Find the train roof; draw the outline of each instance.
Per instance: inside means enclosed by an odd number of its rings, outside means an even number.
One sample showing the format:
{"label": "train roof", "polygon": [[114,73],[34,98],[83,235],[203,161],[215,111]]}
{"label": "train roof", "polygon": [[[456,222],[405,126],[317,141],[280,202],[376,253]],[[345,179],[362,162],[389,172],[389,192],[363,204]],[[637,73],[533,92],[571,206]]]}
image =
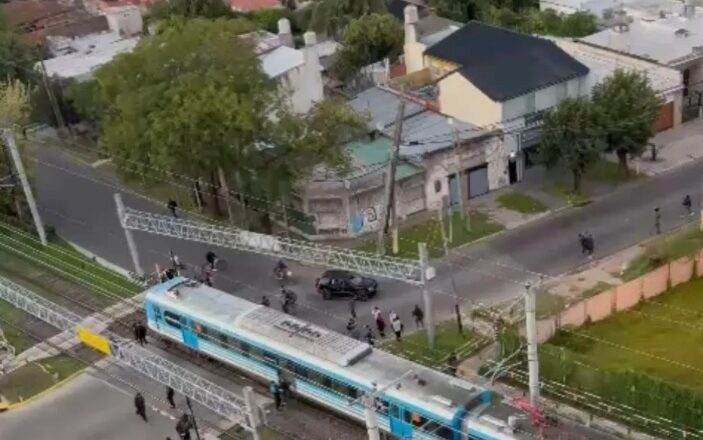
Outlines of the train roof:
{"label": "train roof", "polygon": [[370,388],[386,388],[384,392],[391,397],[403,400],[430,411],[449,420],[453,417],[458,407],[463,407],[483,394],[486,388],[415,363],[380,350],[374,350],[367,344],[327,329],[320,327],[270,308],[259,305],[185,278],[177,278],[153,287],[147,292],[148,299],[168,304],[171,309],[194,318],[200,318],[223,331],[241,335],[289,356],[293,359],[305,359],[337,376],[343,377]]}

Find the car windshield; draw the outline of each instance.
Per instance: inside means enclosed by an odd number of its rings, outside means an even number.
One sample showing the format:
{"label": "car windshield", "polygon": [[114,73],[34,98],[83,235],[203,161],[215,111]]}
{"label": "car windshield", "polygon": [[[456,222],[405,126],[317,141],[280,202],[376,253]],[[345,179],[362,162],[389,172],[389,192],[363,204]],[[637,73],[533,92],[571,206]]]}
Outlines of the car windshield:
{"label": "car windshield", "polygon": [[350,281],[354,284],[359,285],[363,283],[363,278],[357,275],[355,275],[351,277]]}

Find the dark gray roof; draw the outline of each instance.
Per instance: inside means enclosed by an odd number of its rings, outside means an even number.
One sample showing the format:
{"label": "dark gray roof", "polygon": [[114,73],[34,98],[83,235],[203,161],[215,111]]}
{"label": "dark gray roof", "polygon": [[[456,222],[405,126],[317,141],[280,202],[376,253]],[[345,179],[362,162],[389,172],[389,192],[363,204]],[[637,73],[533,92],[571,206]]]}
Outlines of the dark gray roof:
{"label": "dark gray roof", "polygon": [[[347,102],[356,112],[368,112],[372,118],[369,121],[369,130],[376,130],[379,123],[384,129],[393,125],[397,115],[400,98],[396,94],[383,89],[379,87],[371,87],[355,96],[355,97]],[[408,101],[405,107],[405,116],[406,118],[424,111],[424,107],[412,102]]]}
{"label": "dark gray roof", "polygon": [[435,14],[431,14],[419,19],[416,26],[418,35],[421,37],[443,31],[451,27],[461,27],[462,23],[453,20],[438,16]]}
{"label": "dark gray roof", "polygon": [[428,55],[460,65],[459,73],[494,101],[502,102],[544,87],[586,75],[590,70],[561,49],[552,41],[476,22],[470,22],[441,41],[426,50]]}

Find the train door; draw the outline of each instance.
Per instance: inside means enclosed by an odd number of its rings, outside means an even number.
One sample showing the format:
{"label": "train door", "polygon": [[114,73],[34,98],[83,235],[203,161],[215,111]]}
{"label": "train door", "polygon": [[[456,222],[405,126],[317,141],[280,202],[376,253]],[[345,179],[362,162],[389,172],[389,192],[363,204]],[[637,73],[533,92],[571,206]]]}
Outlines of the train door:
{"label": "train door", "polygon": [[185,318],[181,316],[181,324],[183,341],[185,345],[193,349],[199,349],[198,339],[198,335],[193,327],[197,324],[190,322]]}
{"label": "train door", "polygon": [[148,322],[153,324],[157,329],[160,329],[161,320],[161,316],[160,309],[156,304],[149,303],[146,308],[146,313]]}
{"label": "train door", "polygon": [[407,438],[411,438],[413,431],[413,426],[405,421],[404,412],[403,408],[391,403],[390,408],[390,423],[391,433],[395,436],[402,439]]}

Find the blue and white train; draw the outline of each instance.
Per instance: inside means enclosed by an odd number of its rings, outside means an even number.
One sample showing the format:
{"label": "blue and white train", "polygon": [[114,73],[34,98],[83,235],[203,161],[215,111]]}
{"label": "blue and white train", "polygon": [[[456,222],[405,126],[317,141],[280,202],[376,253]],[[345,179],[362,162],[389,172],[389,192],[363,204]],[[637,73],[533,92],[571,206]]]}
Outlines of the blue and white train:
{"label": "blue and white train", "polygon": [[526,439],[533,437],[512,427],[513,416],[520,416],[519,410],[503,402],[491,402],[492,395],[489,390],[373,348],[367,344],[346,336],[317,326],[270,308],[250,302],[183,277],[155,285],[146,292],[145,307],[149,328],[156,333],[235,367],[265,382],[287,380],[294,392],[329,409],[363,422],[363,406],[358,399],[365,391],[378,390],[376,404],[379,427],[395,437],[434,440],[503,440]]}

